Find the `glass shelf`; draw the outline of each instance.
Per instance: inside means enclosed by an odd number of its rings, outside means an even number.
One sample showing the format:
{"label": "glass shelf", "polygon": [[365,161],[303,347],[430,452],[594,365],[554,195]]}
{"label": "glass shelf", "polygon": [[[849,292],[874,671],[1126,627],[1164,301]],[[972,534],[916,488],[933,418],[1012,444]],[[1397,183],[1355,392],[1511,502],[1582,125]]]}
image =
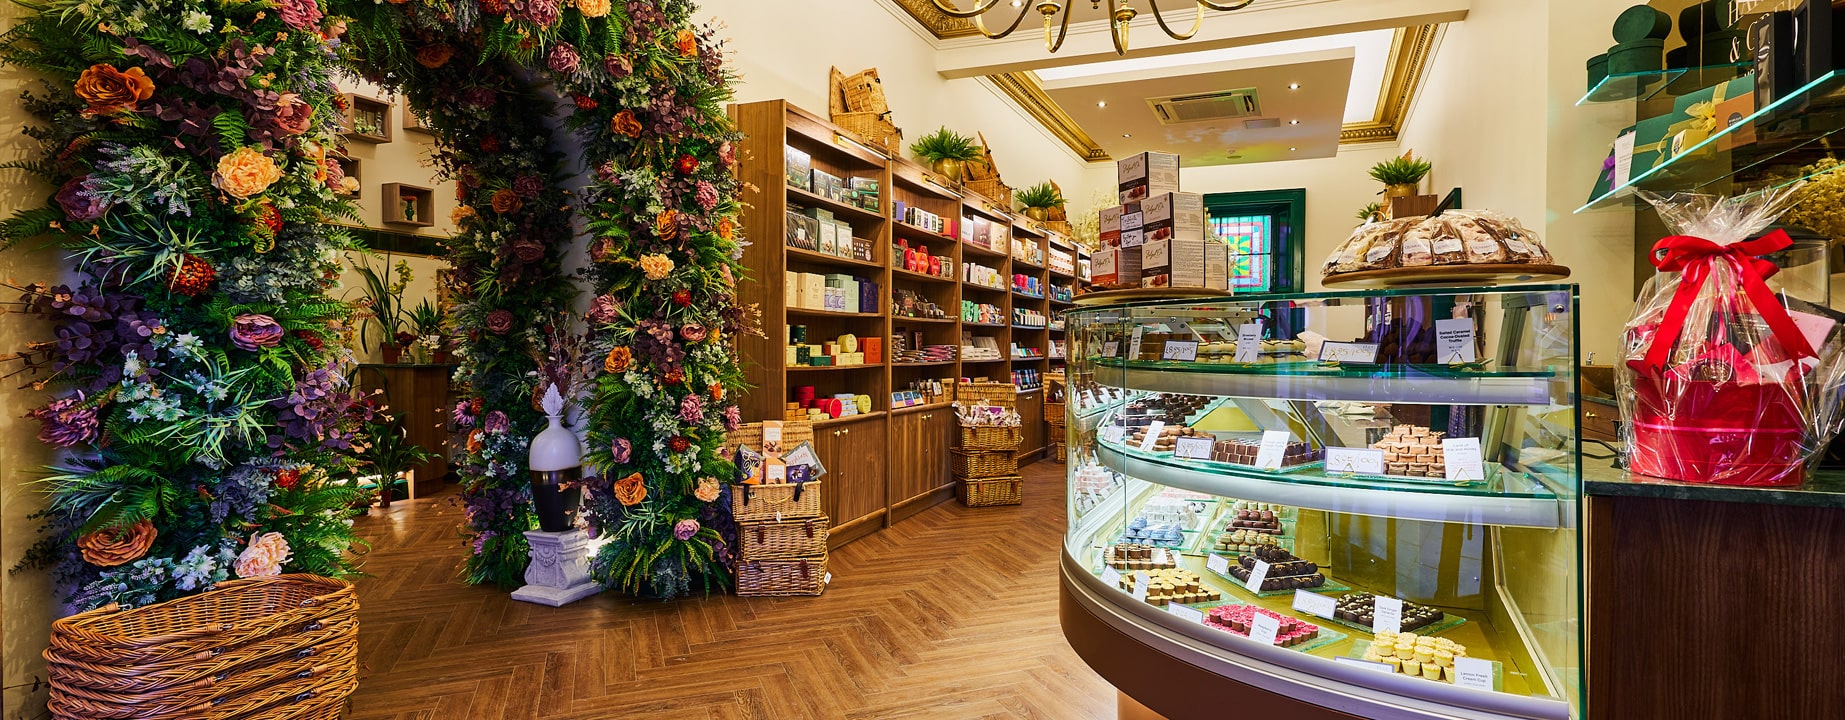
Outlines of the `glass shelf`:
{"label": "glass shelf", "polygon": [[1566,397],[1570,389],[1556,385],[1561,382],[1556,373],[1540,371],[1493,372],[1458,369],[1443,365],[1398,365],[1371,367],[1323,365],[1315,361],[1251,364],[1144,361],[1092,360],[1098,376],[1120,387],[1144,391],[1194,395],[1271,398],[1275,399],[1386,402],[1413,404],[1522,405],[1550,405],[1560,392]]}
{"label": "glass shelf", "polygon": [[[1712,82],[1719,82],[1735,76],[1737,70],[1752,67],[1752,63],[1741,63],[1669,69],[1609,75],[1590,89],[1574,105],[1579,106],[1594,104],[1646,100],[1666,90],[1686,76],[1701,77],[1722,76]],[[1694,83],[1699,88],[1708,86],[1708,83]]]}

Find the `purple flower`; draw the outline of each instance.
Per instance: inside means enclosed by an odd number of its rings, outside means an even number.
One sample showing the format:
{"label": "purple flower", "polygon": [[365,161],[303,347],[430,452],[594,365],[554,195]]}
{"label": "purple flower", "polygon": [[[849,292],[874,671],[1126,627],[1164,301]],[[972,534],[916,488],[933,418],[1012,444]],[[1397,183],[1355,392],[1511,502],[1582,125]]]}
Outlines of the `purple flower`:
{"label": "purple flower", "polygon": [[631,460],[632,452],[632,444],[627,438],[617,438],[612,442],[611,453],[613,462],[617,464],[626,464]]}
{"label": "purple flower", "polygon": [[55,200],[70,220],[78,222],[92,222],[101,218],[108,208],[107,204],[93,194],[88,175],[71,178],[57,192]]}
{"label": "purple flower", "polygon": [[473,427],[475,423],[475,418],[471,411],[471,401],[465,399],[458,402],[455,406],[452,412],[453,421],[457,426],[464,429]]}
{"label": "purple flower", "polygon": [[230,331],[230,339],[236,347],[244,350],[253,351],[268,347],[274,347],[280,344],[285,333],[281,325],[269,316],[258,314],[237,315]]}
{"label": "purple flower", "polygon": [[580,57],[577,51],[568,43],[559,42],[550,49],[547,59],[547,64],[550,69],[558,73],[573,74],[579,69]]}
{"label": "purple flower", "polygon": [[553,25],[558,21],[560,13],[556,0],[527,0],[524,9],[524,17],[542,28],[547,28]]}
{"label": "purple flower", "polygon": [[486,415],[483,428],[486,432],[493,433],[506,433],[510,428],[510,421],[507,415],[498,410],[493,410]]}
{"label": "purple flower", "polygon": [[512,189],[519,195],[528,199],[538,197],[545,190],[545,183],[543,179],[535,175],[525,174],[516,178],[512,184]]}
{"label": "purple flower", "polygon": [[723,165],[729,167],[735,163],[735,149],[731,142],[726,141],[721,144],[718,149],[718,156]]}
{"label": "purple flower", "polygon": [[545,247],[539,240],[528,237],[520,237],[512,242],[509,247],[514,257],[522,262],[533,263],[543,260],[545,253]]}
{"label": "purple flower", "polygon": [[689,394],[681,400],[679,418],[687,424],[697,424],[703,422],[704,416],[701,396],[694,394]]}
{"label": "purple flower", "polygon": [[473,552],[477,555],[481,553],[486,542],[497,536],[497,533],[491,530],[484,530],[477,535],[473,544]]}
{"label": "purple flower", "polygon": [[739,406],[732,405],[725,408],[722,414],[722,424],[726,431],[735,431],[741,424],[741,418]]}
{"label": "purple flower", "polygon": [[710,181],[697,181],[695,193],[695,200],[702,209],[708,212],[714,209],[719,201],[719,194],[717,189]]}
{"label": "purple flower", "polygon": [[100,421],[95,408],[81,407],[83,396],[60,398],[43,407],[31,411],[30,416],[44,424],[37,436],[40,441],[54,446],[67,448],[93,442],[99,435]]}
{"label": "purple flower", "polygon": [[595,174],[597,179],[602,182],[613,185],[620,185],[619,168],[613,161],[603,163],[596,167]]}
{"label": "purple flower", "polygon": [[477,108],[484,108],[492,106],[497,101],[497,95],[493,89],[485,87],[473,87],[462,92],[462,102]]}
{"label": "purple flower", "polygon": [[619,302],[610,295],[599,295],[592,300],[592,305],[586,316],[591,321],[598,324],[606,324],[614,322],[619,316],[621,307]]}
{"label": "purple flower", "polygon": [[699,342],[704,340],[708,335],[708,331],[704,326],[696,324],[688,324],[680,328],[680,335],[686,342]]}
{"label": "purple flower", "polygon": [[685,541],[690,539],[699,532],[700,526],[696,520],[688,518],[675,523],[673,531],[674,537],[678,540]]}
{"label": "purple flower", "polygon": [[504,309],[491,311],[486,318],[486,329],[495,334],[504,335],[512,329],[515,319],[511,312]]}
{"label": "purple flower", "polygon": [[307,30],[317,27],[323,16],[323,13],[315,0],[280,0],[279,15],[288,26],[297,30]]}
{"label": "purple flower", "polygon": [[624,79],[632,73],[633,69],[631,61],[624,54],[611,54],[604,57],[604,70],[616,80]]}

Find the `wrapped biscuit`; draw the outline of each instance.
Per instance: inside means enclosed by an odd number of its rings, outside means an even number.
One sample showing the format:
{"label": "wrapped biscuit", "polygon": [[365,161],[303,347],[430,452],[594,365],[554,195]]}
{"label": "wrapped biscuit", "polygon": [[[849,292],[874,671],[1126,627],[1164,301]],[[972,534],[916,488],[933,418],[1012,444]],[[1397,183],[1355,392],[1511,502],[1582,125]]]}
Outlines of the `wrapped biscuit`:
{"label": "wrapped biscuit", "polygon": [[1500,239],[1508,252],[1508,262],[1552,264],[1554,260],[1542,242],[1538,234],[1528,229],[1516,218],[1492,211],[1476,211],[1476,220]]}
{"label": "wrapped biscuit", "polygon": [[1332,253],[1323,266],[1323,274],[1332,274],[1356,271],[1362,268],[1362,261],[1374,238],[1385,229],[1385,223],[1368,223],[1357,228],[1348,240]]}
{"label": "wrapped biscuit", "polygon": [[1414,267],[1427,266],[1433,263],[1432,247],[1435,235],[1440,231],[1441,221],[1431,216],[1404,232],[1400,241],[1399,267]]}
{"label": "wrapped biscuit", "polygon": [[1446,215],[1433,217],[1427,220],[1430,232],[1432,265],[1454,265],[1468,263],[1465,244],[1459,229],[1445,219]]}
{"label": "wrapped biscuit", "polygon": [[1458,232],[1465,248],[1467,264],[1494,264],[1507,262],[1508,254],[1503,243],[1481,225],[1476,216],[1469,214],[1458,214],[1450,223]]}

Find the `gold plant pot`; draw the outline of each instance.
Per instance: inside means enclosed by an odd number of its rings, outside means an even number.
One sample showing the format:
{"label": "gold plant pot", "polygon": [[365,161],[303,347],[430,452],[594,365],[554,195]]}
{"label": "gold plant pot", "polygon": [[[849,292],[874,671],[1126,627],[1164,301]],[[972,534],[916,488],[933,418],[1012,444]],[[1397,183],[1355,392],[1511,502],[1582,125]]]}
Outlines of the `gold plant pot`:
{"label": "gold plant pot", "polygon": [[1385,198],[1411,197],[1418,194],[1418,183],[1403,183],[1401,184],[1392,184],[1386,185]]}
{"label": "gold plant pot", "polygon": [[944,176],[949,180],[955,183],[961,183],[965,165],[964,161],[950,158],[933,160],[932,169],[937,173]]}
{"label": "gold plant pot", "polygon": [[1029,218],[1036,221],[1043,222],[1048,219],[1048,208],[1028,207],[1023,210],[1024,214]]}

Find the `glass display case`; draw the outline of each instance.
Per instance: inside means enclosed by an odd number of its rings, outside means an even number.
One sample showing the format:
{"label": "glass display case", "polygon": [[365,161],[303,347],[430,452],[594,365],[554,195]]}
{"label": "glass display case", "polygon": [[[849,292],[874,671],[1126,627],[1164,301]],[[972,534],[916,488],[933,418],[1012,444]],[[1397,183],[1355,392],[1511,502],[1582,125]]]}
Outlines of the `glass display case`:
{"label": "glass display case", "polygon": [[1068,524],[1063,565],[1065,631],[1081,655],[1126,693],[1157,712],[1162,704],[1109,672],[1117,655],[1071,616],[1168,657],[1227,681],[1351,717],[1579,718],[1583,662],[1575,285],[1543,285],[1490,289],[1391,290],[1141,302],[1070,310]]}

